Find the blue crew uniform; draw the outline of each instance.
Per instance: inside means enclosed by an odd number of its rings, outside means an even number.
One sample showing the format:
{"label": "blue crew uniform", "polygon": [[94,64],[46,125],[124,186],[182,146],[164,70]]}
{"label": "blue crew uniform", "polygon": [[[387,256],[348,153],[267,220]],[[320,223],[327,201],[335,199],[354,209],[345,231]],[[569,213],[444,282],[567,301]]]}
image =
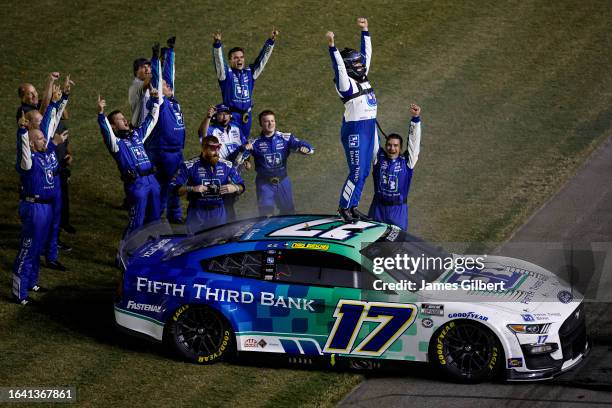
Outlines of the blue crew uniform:
{"label": "blue crew uniform", "polygon": [[368,216],[374,220],[396,225],[405,230],[408,230],[408,207],[407,200],[414,168],[416,164],[420,150],[421,129],[419,116],[411,119],[407,148],[404,154],[395,159],[389,159],[383,149],[379,149],[373,172],[375,194],[369,210]]}
{"label": "blue crew uniform", "polygon": [[[340,53],[335,46],[329,48],[333,67],[335,74],[335,85],[338,93],[344,103],[345,109],[342,122],[341,133],[341,139],[349,169],[349,174],[341,190],[339,204],[340,208],[352,208],[358,206],[366,179],[369,173],[374,151],[378,151],[378,136],[376,127],[377,101],[372,88],[367,78],[360,82],[349,76]],[[372,50],[370,35],[368,31],[361,31],[361,52],[364,57],[365,75],[369,72]]]}
{"label": "blue crew uniform", "polygon": [[[46,262],[54,262],[58,261],[59,254],[58,245],[62,213],[62,195],[60,169],[59,160],[57,170],[55,171],[56,195],[53,204],[52,219],[45,254]],[[44,120],[41,124],[41,129],[49,141],[53,138],[58,127],[65,108],[68,102],[68,95],[64,94],[60,100],[54,104],[53,111],[53,115],[49,126],[42,127]]]}
{"label": "blue crew uniform", "polygon": [[223,104],[230,108],[234,120],[240,127],[244,135],[248,137],[250,133],[252,120],[251,112],[253,104],[252,96],[255,82],[263,70],[272,53],[273,49],[275,43],[273,39],[267,39],[254,63],[243,69],[236,69],[230,68],[225,59],[221,41],[215,42],[213,46],[213,61],[222,95]]}
{"label": "blue crew uniform", "polygon": [[43,152],[32,152],[29,139],[28,132],[25,128],[18,128],[16,142],[16,169],[20,176],[21,188],[21,199],[19,207],[19,213],[22,223],[20,249],[14,263],[12,293],[19,301],[26,300],[28,296],[28,291],[37,285],[39,272],[39,258],[47,243],[49,237],[53,213],[53,206],[57,193],[58,186],[56,176],[59,166],[55,152],[55,145],[49,142],[49,129],[53,128],[54,117],[58,109],[58,103],[52,103],[47,107],[40,126],[41,130],[46,139],[47,149]]}
{"label": "blue crew uniform", "polygon": [[129,222],[124,235],[128,234],[146,223],[160,219],[160,187],[154,175],[154,169],[147,155],[143,144],[151,133],[157,121],[159,113],[159,103],[158,98],[151,98],[148,115],[140,127],[130,130],[125,138],[118,138],[114,133],[107,118],[102,114],[98,114],[98,122],[106,146],[116,162],[124,184],[124,188],[129,206]]}
{"label": "blue crew uniform", "polygon": [[203,185],[209,187],[206,193],[189,192],[187,198],[189,202],[186,223],[191,229],[198,230],[209,228],[226,223],[227,219],[223,197],[220,193],[221,186],[228,184],[234,184],[242,186],[242,192],[245,186],[242,178],[229,161],[221,159],[214,166],[199,156],[183,163],[171,182],[172,189],[177,193],[179,188],[184,185],[191,186]]}
{"label": "blue crew uniform", "polygon": [[[150,136],[145,143],[146,152],[150,161],[156,169],[156,177],[160,186],[160,208],[162,213],[167,209],[167,218],[171,221],[182,219],[182,209],[179,197],[171,191],[169,185],[170,181],[183,162],[183,151],[185,140],[185,129],[183,115],[180,104],[174,96],[163,96],[163,102],[160,107],[158,121]],[[167,85],[174,91],[175,65],[175,55],[174,48],[166,48],[162,76]],[[159,83],[159,65],[154,57],[152,61],[152,84],[157,87]]]}
{"label": "blue crew uniform", "polygon": [[279,210],[281,214],[292,214],[295,210],[291,183],[288,177],[287,168],[287,160],[292,150],[297,151],[302,147],[309,148],[308,154],[314,154],[314,148],[307,142],[299,139],[292,134],[276,131],[273,135],[269,137],[262,135],[252,143],[253,148],[251,152],[255,161],[256,179],[256,190],[260,215],[269,215],[274,213],[275,205]]}

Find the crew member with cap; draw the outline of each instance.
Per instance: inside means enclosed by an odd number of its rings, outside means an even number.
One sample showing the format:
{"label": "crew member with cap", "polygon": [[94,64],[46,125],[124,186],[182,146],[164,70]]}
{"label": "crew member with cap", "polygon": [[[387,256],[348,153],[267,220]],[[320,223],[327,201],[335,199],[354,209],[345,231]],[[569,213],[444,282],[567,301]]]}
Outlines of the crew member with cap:
{"label": "crew member with cap", "polygon": [[284,133],[276,130],[275,113],[270,110],[264,110],[259,115],[259,122],[261,126],[261,136],[251,143],[247,144],[244,148],[250,151],[255,160],[256,180],[256,189],[259,211],[260,215],[273,215],[276,206],[282,214],[292,214],[295,210],[292,191],[292,186],[287,174],[287,160],[292,150],[305,155],[314,154],[314,148],[307,142],[299,139],[290,133]]}
{"label": "crew member with cap", "polygon": [[[129,207],[129,221],[124,236],[130,233],[144,224],[160,219],[160,190],[159,185],[154,175],[154,169],[145,151],[144,144],[158,121],[161,90],[161,85],[158,81],[150,92],[149,111],[142,125],[132,129],[121,111],[117,110],[111,112],[105,117],[103,112],[107,102],[99,96],[98,101],[98,122],[106,146],[116,162],[124,184],[124,189]],[[150,63],[159,64],[159,59],[155,58]]]}
{"label": "crew member with cap", "polygon": [[272,53],[279,31],[273,28],[272,32],[253,64],[245,66],[244,49],[239,47],[231,48],[228,53],[229,67],[224,58],[220,31],[213,33],[213,61],[222,95],[223,104],[228,106],[236,123],[240,126],[245,137],[249,136],[251,128],[251,112],[253,105],[252,96],[255,82],[262,72]]}
{"label": "crew member with cap", "polygon": [[140,126],[146,117],[148,112],[147,105],[150,98],[150,94],[149,90],[152,77],[151,66],[151,62],[147,59],[141,57],[133,61],[133,69],[134,79],[128,90],[128,98],[131,109],[131,123],[134,128]]}
{"label": "crew member with cap", "polygon": [[404,153],[400,154],[403,143],[402,137],[394,133],[387,136],[384,151],[381,147],[377,153],[373,174],[375,194],[367,216],[378,221],[396,225],[405,230],[408,230],[408,207],[407,200],[410,188],[413,171],[419,156],[421,135],[421,120],[420,116],[421,108],[415,104],[411,104],[410,109],[412,116],[409,128],[408,143]]}
{"label": "crew member with cap", "polygon": [[201,155],[183,163],[179,171],[172,180],[171,185],[178,195],[186,195],[189,202],[186,223],[191,230],[197,231],[226,223],[226,213],[223,199],[224,195],[242,194],[245,189],[244,181],[228,160],[220,159],[219,152],[221,145],[215,136],[204,136],[201,146]]}
{"label": "crew member with cap", "polygon": [[[208,107],[207,115],[201,123],[198,132],[201,144],[204,135],[217,137],[220,142],[221,146],[219,153],[220,158],[231,162],[236,171],[240,174],[243,169],[250,170],[252,165],[249,160],[250,152],[240,148],[248,143],[246,136],[242,133],[241,129],[233,119],[229,107],[222,104]],[[236,215],[234,206],[238,196],[233,194],[223,196],[227,217],[227,223],[236,220]],[[212,118],[215,121],[211,124]]]}
{"label": "crew member with cap", "polygon": [[49,135],[52,135],[53,122],[58,112],[61,93],[55,92],[52,102],[48,106],[42,119],[36,127],[31,126],[24,113],[18,122],[17,139],[16,169],[19,174],[21,183],[19,213],[22,224],[20,249],[14,263],[13,272],[12,293],[16,302],[22,305],[28,304],[31,300],[28,295],[29,291],[38,292],[44,290],[38,285],[39,265],[39,259],[49,237],[53,213],[53,204],[57,195],[56,173],[58,168],[58,164],[55,152],[55,141],[49,144]]}
{"label": "crew member with cap", "polygon": [[[180,198],[172,192],[169,186],[170,181],[183,162],[183,151],[185,140],[185,128],[183,114],[179,103],[175,96],[175,43],[176,37],[171,37],[167,42],[168,47],[162,49],[163,69],[161,73],[162,79],[163,102],[160,107],[159,118],[155,127],[145,144],[147,154],[156,171],[156,177],[160,186],[160,207],[162,215],[166,210],[166,217],[172,223],[183,223]],[[152,68],[152,83],[158,83],[160,74],[155,63]]]}
{"label": "crew member with cap", "polygon": [[335,45],[335,35],[331,31],[326,34],[334,72],[336,89],[345,107],[341,130],[341,141],[344,149],[349,171],[348,176],[341,190],[338,213],[348,223],[360,218],[361,214],[357,209],[365,182],[369,173],[374,151],[378,151],[378,138],[376,126],[377,102],[374,92],[367,77],[371,61],[372,49],[367,18],[358,18],[357,23],[361,30],[361,52],[347,48],[340,52]]}

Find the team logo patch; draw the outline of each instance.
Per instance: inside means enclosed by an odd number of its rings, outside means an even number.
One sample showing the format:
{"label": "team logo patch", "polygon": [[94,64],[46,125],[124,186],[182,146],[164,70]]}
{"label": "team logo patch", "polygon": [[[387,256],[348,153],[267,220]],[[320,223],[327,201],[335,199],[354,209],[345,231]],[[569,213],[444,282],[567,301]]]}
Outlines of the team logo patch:
{"label": "team logo patch", "polygon": [[573,299],[573,295],[569,292],[565,290],[561,291],[560,291],[557,296],[559,301],[562,303],[566,304],[572,301]]}
{"label": "team logo patch", "polygon": [[348,142],[349,148],[358,148],[359,146],[359,135],[357,134],[353,134],[348,136]]}

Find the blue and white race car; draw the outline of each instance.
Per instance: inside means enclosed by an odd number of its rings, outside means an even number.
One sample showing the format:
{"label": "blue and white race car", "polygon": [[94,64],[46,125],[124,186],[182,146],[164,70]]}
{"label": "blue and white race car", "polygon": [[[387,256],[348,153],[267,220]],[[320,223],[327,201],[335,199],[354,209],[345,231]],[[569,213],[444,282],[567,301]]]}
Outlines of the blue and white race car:
{"label": "blue and white race car", "polygon": [[[332,363],[338,359],[368,364],[382,360],[416,361],[429,362],[455,381],[476,382],[489,380],[499,373],[512,380],[547,379],[578,365],[589,350],[582,297],[553,274],[531,263],[511,258],[490,256],[478,264],[456,268],[458,257],[389,225],[367,220],[348,225],[336,216],[293,215],[244,220],[203,231],[188,232],[163,222],[148,225],[130,236],[119,246],[123,272],[114,309],[118,327],[167,343],[184,358],[198,363],[213,363],[236,351],[278,353],[291,358],[320,359]],[[411,271],[386,264],[385,260],[404,257],[452,260],[453,267],[434,263],[433,267],[415,267]]]}

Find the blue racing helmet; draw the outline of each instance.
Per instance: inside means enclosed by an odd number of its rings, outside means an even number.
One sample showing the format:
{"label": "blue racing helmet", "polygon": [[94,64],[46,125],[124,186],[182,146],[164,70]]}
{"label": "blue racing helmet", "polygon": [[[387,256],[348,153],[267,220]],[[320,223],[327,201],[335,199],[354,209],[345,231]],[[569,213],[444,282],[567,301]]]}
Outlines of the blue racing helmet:
{"label": "blue racing helmet", "polygon": [[366,69],[365,64],[365,56],[356,50],[348,48],[344,48],[340,53],[349,76],[356,80],[363,80],[365,76]]}

